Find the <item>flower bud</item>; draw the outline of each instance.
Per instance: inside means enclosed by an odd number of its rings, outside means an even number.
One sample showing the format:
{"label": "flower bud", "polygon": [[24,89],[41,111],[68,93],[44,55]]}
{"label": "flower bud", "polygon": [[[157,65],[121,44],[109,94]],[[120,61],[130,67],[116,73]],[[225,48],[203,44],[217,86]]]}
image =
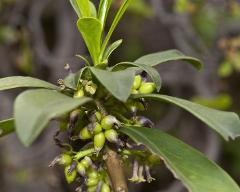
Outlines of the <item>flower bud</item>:
{"label": "flower bud", "polygon": [[93,131],[94,134],[98,134],[98,133],[102,132],[102,127],[99,123],[95,123],[95,125]]}
{"label": "flower bud", "polygon": [[110,186],[108,184],[104,183],[103,184],[101,190],[101,192],[111,192]]}
{"label": "flower bud", "polygon": [[104,146],[105,142],[105,139],[106,141],[104,133],[101,132],[101,133],[95,135],[94,138],[94,146],[96,151],[100,151]]}
{"label": "flower bud", "polygon": [[142,79],[140,75],[136,75],[134,78],[133,87],[132,88],[136,90],[139,89],[140,85],[141,87]]}
{"label": "flower bud", "polygon": [[88,187],[92,187],[97,185],[99,181],[99,179],[97,178],[88,178],[86,184]]}
{"label": "flower bud", "polygon": [[116,119],[116,117],[109,115],[106,116],[102,119],[101,124],[102,128],[106,129],[110,129],[115,125],[116,125],[120,126],[120,122]]}
{"label": "flower bud", "polygon": [[84,165],[80,162],[80,163],[77,164],[77,171],[80,175],[84,177],[86,174],[86,170]]}
{"label": "flower bud", "polygon": [[112,143],[117,143],[118,141],[118,135],[117,131],[116,131],[112,129],[108,130],[105,131],[105,136],[108,141]]}
{"label": "flower bud", "polygon": [[74,93],[74,98],[79,98],[84,96],[84,90],[82,88],[80,89]]}
{"label": "flower bud", "polygon": [[149,94],[153,93],[156,88],[156,87],[155,83],[151,82],[146,82],[142,83],[142,84],[139,90],[139,93],[144,94]]}
{"label": "flower bud", "polygon": [[84,127],[80,132],[79,137],[81,138],[79,139],[86,140],[92,138],[92,134],[90,132],[87,127]]}
{"label": "flower bud", "polygon": [[71,167],[72,166],[67,166],[67,168],[66,166],[64,171],[65,173],[65,177],[68,184],[69,184],[73,182],[75,181],[73,180],[75,180],[77,175],[77,171],[75,170],[74,170],[71,172],[69,172],[69,170]]}

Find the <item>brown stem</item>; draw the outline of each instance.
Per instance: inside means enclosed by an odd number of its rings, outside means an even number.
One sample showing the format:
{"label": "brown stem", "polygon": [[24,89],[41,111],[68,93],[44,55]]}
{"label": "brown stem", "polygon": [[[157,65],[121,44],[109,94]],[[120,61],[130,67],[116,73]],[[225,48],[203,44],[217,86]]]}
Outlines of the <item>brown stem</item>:
{"label": "brown stem", "polygon": [[106,154],[105,162],[107,167],[110,179],[112,183],[113,189],[114,192],[128,192],[127,182],[126,181],[124,172],[121,161],[120,160],[116,152],[108,148]]}

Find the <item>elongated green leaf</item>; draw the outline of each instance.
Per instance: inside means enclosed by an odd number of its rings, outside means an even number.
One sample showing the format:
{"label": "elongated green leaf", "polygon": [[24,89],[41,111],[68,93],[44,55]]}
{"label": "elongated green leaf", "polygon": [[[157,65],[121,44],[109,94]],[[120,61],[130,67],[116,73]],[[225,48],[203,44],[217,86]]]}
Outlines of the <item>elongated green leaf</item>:
{"label": "elongated green leaf", "polygon": [[121,101],[125,102],[128,98],[130,95],[133,82],[134,78],[135,72],[134,70],[128,69],[120,71],[114,72],[103,70],[92,67],[90,69],[94,75],[105,88],[115,97]]}
{"label": "elongated green leaf", "polygon": [[109,41],[115,29],[123,15],[131,2],[131,0],[124,0],[124,1],[121,6],[115,17],[107,35],[104,41],[101,49],[101,53],[103,54],[103,52],[104,52]]}
{"label": "elongated green leaf", "polygon": [[56,91],[49,90],[45,89],[39,89],[37,90],[30,90],[23,93],[19,95],[15,101],[14,108],[14,117],[16,126],[16,130],[19,137],[25,146],[29,146],[39,135],[51,119],[58,117],[92,100],[89,98],[83,97],[78,99],[74,99],[70,97],[64,95]]}
{"label": "elongated green leaf", "polygon": [[0,91],[2,90],[6,90],[16,88],[24,87],[41,88],[54,89],[58,89],[58,87],[52,84],[42,80],[30,77],[16,76],[12,76],[14,77],[10,77],[2,78],[0,80]]}
{"label": "elongated green leaf", "polygon": [[112,0],[101,0],[99,6],[98,17],[101,22],[103,26],[103,28],[104,28],[107,16],[112,3]]}
{"label": "elongated green leaf", "polygon": [[128,62],[121,62],[123,63],[116,64],[112,69],[112,71],[116,71],[125,69],[131,67],[137,67],[137,69],[139,68],[147,73],[151,78],[156,85],[157,91],[160,91],[161,87],[161,82],[162,84],[161,78],[157,70],[154,68],[148,65],[138,63]]}
{"label": "elongated green leaf", "polygon": [[103,57],[103,61],[106,60],[108,60],[111,54],[122,44],[122,40],[117,40],[119,41],[116,41],[109,46],[106,50]]}
{"label": "elongated green leaf", "polygon": [[81,14],[78,6],[76,0],[69,0],[72,6],[79,18],[81,17]]}
{"label": "elongated green leaf", "polygon": [[145,145],[149,150],[162,158],[170,170],[172,171],[176,178],[180,179],[191,192],[240,192],[240,189],[227,173],[214,163],[209,160],[202,154],[188,145],[173,137],[161,131],[154,129],[135,127],[127,127],[119,130],[129,136],[137,142]]}
{"label": "elongated green leaf", "polygon": [[77,4],[80,11],[81,17],[91,17],[91,11],[90,4],[89,0],[76,0],[76,4]]}
{"label": "elongated green leaf", "polygon": [[101,42],[102,25],[100,21],[98,19],[92,18],[82,18],[78,20],[77,24],[78,28],[82,35],[83,39],[84,39],[89,51],[95,65],[99,63],[100,48]]}
{"label": "elongated green leaf", "polygon": [[148,95],[136,95],[132,97],[137,98],[146,98],[159,100],[174,104],[184,109],[192,114],[205,123],[221,135],[227,140],[230,138],[234,139],[239,136],[240,136],[240,121],[238,115],[234,113],[230,112],[226,112],[213,109],[197,104],[190,102],[186,100],[168,96],[164,95],[152,94]]}
{"label": "elongated green leaf", "polygon": [[0,121],[0,137],[2,137],[13,132],[14,132],[14,120],[12,119],[8,119],[6,120]]}
{"label": "elongated green leaf", "polygon": [[133,62],[135,63],[139,63],[148,65],[152,66],[156,66],[156,65],[170,61],[182,60],[187,62],[193,65],[196,69],[200,69],[202,68],[202,64],[201,61],[195,58],[184,55],[184,54],[177,50],[167,50],[169,51],[157,52],[159,53],[154,53],[141,57],[135,61]]}

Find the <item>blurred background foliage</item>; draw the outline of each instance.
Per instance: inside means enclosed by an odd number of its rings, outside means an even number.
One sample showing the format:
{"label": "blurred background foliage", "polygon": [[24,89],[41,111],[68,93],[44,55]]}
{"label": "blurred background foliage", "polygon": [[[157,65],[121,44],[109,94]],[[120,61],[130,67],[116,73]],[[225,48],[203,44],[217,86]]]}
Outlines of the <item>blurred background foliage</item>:
{"label": "blurred background foliage", "polygon": [[[240,0],[134,0],[112,40],[123,39],[124,43],[111,58],[112,65],[120,61],[133,60],[144,54],[175,48],[179,49],[186,54],[200,58],[204,61],[205,67],[202,71],[197,72],[187,65],[178,62],[160,66],[158,69],[163,79],[163,85],[162,92],[192,100],[198,103],[218,109],[234,111],[240,115],[240,90],[239,86],[240,78]],[[38,77],[55,83],[59,79],[64,77],[67,73],[64,69],[64,64],[69,63],[73,71],[77,70],[83,65],[74,55],[79,53],[89,55],[75,26],[76,17],[67,0],[37,0],[0,0],[0,78],[12,75],[28,75]],[[35,192],[72,191],[71,187],[67,186],[63,176],[58,169],[49,169],[48,164],[60,150],[54,145],[53,138],[57,125],[53,123],[31,148],[25,149],[19,142],[14,134],[0,140],[0,192],[21,192],[30,191]],[[234,177],[240,185],[240,139],[226,143],[217,135],[206,128],[203,124],[177,108],[162,104],[157,104],[153,102],[152,107],[146,115],[154,119],[157,127],[174,134],[205,153],[209,158],[216,161]],[[179,182],[175,181],[171,173],[162,164],[154,171],[154,175],[159,178],[151,185],[134,185],[130,186],[131,191],[182,192],[187,190]],[[0,118],[3,119],[11,116],[12,102],[18,91],[0,93]],[[110,22],[121,1],[115,0],[109,18]],[[98,4],[97,0],[93,2]]]}

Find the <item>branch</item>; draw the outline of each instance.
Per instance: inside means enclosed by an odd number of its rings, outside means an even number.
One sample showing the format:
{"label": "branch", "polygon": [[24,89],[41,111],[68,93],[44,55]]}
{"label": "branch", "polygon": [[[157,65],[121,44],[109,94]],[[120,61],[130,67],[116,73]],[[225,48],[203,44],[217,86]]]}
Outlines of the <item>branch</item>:
{"label": "branch", "polygon": [[121,161],[120,161],[116,152],[108,148],[107,151],[105,161],[110,178],[111,182],[112,182],[113,190],[115,192],[128,192],[127,182],[126,181],[124,172]]}

